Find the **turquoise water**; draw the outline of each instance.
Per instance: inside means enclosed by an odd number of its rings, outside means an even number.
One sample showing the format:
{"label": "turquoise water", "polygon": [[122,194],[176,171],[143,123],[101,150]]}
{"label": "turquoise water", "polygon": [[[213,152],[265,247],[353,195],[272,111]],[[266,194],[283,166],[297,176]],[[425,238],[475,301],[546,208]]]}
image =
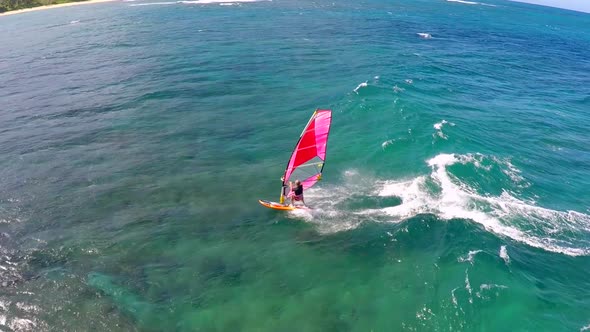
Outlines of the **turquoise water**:
{"label": "turquoise water", "polygon": [[[228,4],[148,3],[138,0],[39,11],[0,18],[0,329],[19,331],[577,331],[590,330],[590,135],[590,15],[504,1],[473,3],[438,1],[265,1]],[[260,207],[256,199],[277,199],[282,172],[300,131],[315,108],[332,108],[333,123],[323,181],[305,194],[312,212],[281,213]]]}

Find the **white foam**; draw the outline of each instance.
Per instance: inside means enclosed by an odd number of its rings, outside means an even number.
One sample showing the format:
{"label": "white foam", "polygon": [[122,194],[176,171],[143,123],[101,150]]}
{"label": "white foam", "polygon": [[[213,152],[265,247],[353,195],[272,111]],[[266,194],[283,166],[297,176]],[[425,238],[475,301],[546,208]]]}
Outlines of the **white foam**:
{"label": "white foam", "polygon": [[[508,287],[504,285],[492,284],[481,284],[479,288],[479,291],[476,292],[476,297],[484,299],[487,299],[486,293],[490,293],[488,292],[495,289],[507,289]],[[498,296],[500,292],[495,292],[496,296]]]}
{"label": "white foam", "polygon": [[[432,170],[430,176],[422,176],[406,181],[385,181],[377,194],[384,196],[396,196],[402,199],[402,205],[375,210],[368,210],[364,213],[383,213],[393,218],[393,223],[423,213],[432,213],[443,219],[470,219],[484,226],[486,230],[538,248],[574,256],[590,254],[590,249],[585,239],[590,231],[590,215],[572,211],[558,211],[547,209],[519,199],[505,191],[499,196],[483,196],[448,172],[447,167],[457,163],[465,164],[470,163],[487,171],[490,167],[481,165],[483,155],[474,155],[440,154],[427,161]],[[439,187],[440,192],[433,192],[428,188],[433,186]],[[534,233],[528,230],[531,224],[536,228]],[[580,237],[572,238],[571,234],[578,234]]]}
{"label": "white foam", "polygon": [[31,320],[22,318],[14,318],[9,322],[7,326],[16,331],[34,331],[36,326],[35,322]]}
{"label": "white foam", "polygon": [[38,306],[32,305],[27,304],[22,302],[17,302],[15,306],[21,310],[28,312],[36,313],[40,311],[40,309]]}
{"label": "white foam", "polygon": [[[402,181],[384,181],[370,178],[353,168],[342,172],[342,180],[332,186],[325,184],[306,190],[306,202],[312,207],[312,211],[297,211],[290,215],[317,224],[319,232],[326,233],[336,232],[354,228],[366,221],[389,222],[401,222],[418,214],[433,214],[442,219],[468,219],[483,226],[487,230],[504,237],[541,249],[573,256],[590,255],[590,243],[587,239],[590,232],[590,215],[574,211],[557,211],[538,206],[534,203],[517,198],[514,193],[504,190],[498,197],[479,193],[468,184],[448,171],[448,167],[455,164],[469,164],[484,172],[499,168],[518,175],[521,171],[504,159],[478,154],[440,154],[426,161],[432,170],[430,174]],[[346,201],[352,198],[350,193],[369,196],[394,196],[401,199],[401,204],[382,208],[369,208],[349,212]],[[500,255],[501,259],[509,258],[507,251],[505,258],[500,247]],[[387,147],[390,143],[382,142],[382,147]],[[466,261],[472,261],[467,253]]]}
{"label": "white foam", "polygon": [[413,80],[411,79],[407,79],[404,81],[408,84],[413,84]]}
{"label": "white foam", "polygon": [[502,245],[500,248],[499,255],[504,261],[507,264],[505,265],[509,265],[510,261],[510,258],[507,252],[506,245]]}
{"label": "white foam", "polygon": [[358,90],[360,89],[368,86],[368,82],[366,81],[364,82],[359,84],[353,91],[358,94]]}
{"label": "white foam", "polygon": [[6,301],[7,302],[0,300],[0,309],[4,311],[7,311],[10,304],[10,302]]}
{"label": "white foam", "polygon": [[471,5],[476,5],[480,3],[476,2],[460,0],[445,0],[448,2],[454,2],[466,4]]}
{"label": "white foam", "polygon": [[392,139],[385,141],[381,144],[382,148],[383,149],[384,149],[388,146],[394,143],[395,141],[395,139]]}
{"label": "white foam", "polygon": [[580,329],[580,332],[588,330],[590,330],[590,324],[589,324],[585,326]]}
{"label": "white foam", "polygon": [[443,125],[449,122],[445,121],[447,120],[442,120],[442,121],[433,125],[433,127],[437,130],[441,130]]}
{"label": "white foam", "polygon": [[432,316],[435,316],[431,309],[425,306],[419,310],[421,311],[416,312],[416,318],[420,320],[428,320],[432,318]]}
{"label": "white foam", "polygon": [[70,21],[70,24],[76,24],[80,22],[79,20],[74,20]]}
{"label": "white foam", "polygon": [[351,199],[351,192],[359,194],[364,194],[371,195],[366,191],[373,188],[374,180],[361,175],[358,169],[347,169],[342,174],[342,179],[337,186],[332,186],[325,184],[314,187],[306,190],[304,194],[306,203],[310,209],[299,209],[288,212],[291,217],[299,218],[311,223],[317,224],[319,233],[331,233],[343,231],[355,228],[367,219],[367,215],[351,212],[345,208],[347,200]]}
{"label": "white foam", "polygon": [[417,34],[420,38],[427,39],[431,39],[432,37],[433,36],[429,33],[417,33]]}
{"label": "white foam", "polygon": [[465,288],[468,292],[469,294],[469,302],[472,303],[473,303],[472,292],[472,290],[470,282],[468,275],[468,269],[466,269],[465,274]]}
{"label": "white foam", "polygon": [[452,2],[465,4],[470,5],[480,5],[485,6],[496,7],[496,5],[484,3],[478,2],[469,1],[461,0],[445,0],[448,2]]}
{"label": "white foam", "polygon": [[469,262],[472,266],[474,263],[474,257],[479,253],[483,251],[481,250],[476,250],[472,251],[469,251],[467,255],[462,257],[459,257],[458,260],[460,262]]}
{"label": "white foam", "polygon": [[444,125],[455,126],[455,124],[446,120],[443,119],[442,121],[434,124],[433,127],[435,130],[435,134],[434,132],[433,137],[439,137],[446,140],[447,138],[448,140],[448,136],[445,135],[442,130]]}
{"label": "white foam", "polygon": [[521,171],[517,168],[507,159],[501,160],[497,158],[494,157],[494,160],[499,163],[502,163],[507,166],[507,168],[502,170],[503,173],[510,177],[511,180],[516,183],[523,182],[524,182],[524,179],[521,174]]}
{"label": "white foam", "polygon": [[502,289],[507,289],[508,287],[504,285],[492,284],[481,284],[480,287],[480,291],[486,290],[490,290],[495,288]]}

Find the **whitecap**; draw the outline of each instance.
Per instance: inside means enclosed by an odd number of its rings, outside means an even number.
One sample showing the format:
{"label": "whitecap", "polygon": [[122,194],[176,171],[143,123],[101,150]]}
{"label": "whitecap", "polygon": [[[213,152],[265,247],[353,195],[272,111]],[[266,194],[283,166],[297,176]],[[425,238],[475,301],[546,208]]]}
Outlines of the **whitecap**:
{"label": "whitecap", "polygon": [[35,322],[31,320],[22,318],[14,318],[6,325],[13,330],[18,331],[33,331],[36,326]]}
{"label": "whitecap", "polygon": [[434,132],[433,137],[439,137],[446,140],[448,139],[448,136],[443,133],[442,129],[445,124],[447,124],[451,126],[455,126],[455,124],[446,120],[443,119],[442,121],[434,124],[433,127],[435,130],[435,134]]}
{"label": "whitecap", "polygon": [[481,284],[480,286],[480,290],[488,290],[496,288],[503,289],[507,289],[508,287],[504,285],[492,284]]}
{"label": "whitecap", "polygon": [[469,262],[472,266],[474,263],[474,259],[477,254],[483,251],[481,250],[472,250],[474,251],[469,251],[467,255],[458,258],[458,262]]}
{"label": "whitecap", "polygon": [[[432,170],[432,174],[404,181],[384,181],[378,194],[384,196],[396,196],[402,199],[402,204],[375,210],[366,210],[366,214],[383,213],[393,218],[394,223],[422,213],[432,213],[443,219],[469,219],[484,226],[486,230],[544,250],[575,256],[590,254],[590,248],[571,243],[577,241],[587,244],[584,240],[568,238],[559,239],[552,236],[567,236],[572,233],[581,234],[583,239],[590,231],[590,215],[574,211],[559,211],[543,208],[517,198],[505,190],[500,196],[480,195],[475,190],[447,171],[447,167],[457,163],[465,164],[470,163],[483,169],[490,169],[480,164],[481,155],[440,154],[426,161]],[[536,234],[523,231],[511,220],[520,220],[525,219],[534,224],[540,232]],[[434,184],[440,189],[435,194],[429,189]]]}
{"label": "whitecap", "polygon": [[368,86],[368,82],[366,81],[364,82],[359,84],[353,91],[358,94],[358,90],[360,89]]}
{"label": "whitecap", "polygon": [[506,264],[507,266],[510,262],[510,258],[507,252],[506,245],[502,245],[500,248],[499,255],[504,261]]}
{"label": "whitecap", "polygon": [[417,34],[420,38],[427,39],[431,39],[432,37],[433,36],[429,33],[417,33]]}
{"label": "whitecap", "polygon": [[[507,289],[508,287],[504,285],[492,284],[481,284],[479,288],[479,291],[476,292],[476,297],[484,299],[486,299],[486,293],[488,293],[492,290],[497,289]],[[499,292],[496,292],[496,295],[499,295]]]}
{"label": "whitecap", "polygon": [[388,146],[394,143],[395,141],[395,139],[392,139],[384,141],[381,145],[382,149],[384,149]]}
{"label": "whitecap", "polygon": [[[440,154],[426,161],[431,170],[430,174],[404,180],[377,180],[356,169],[344,170],[338,185],[327,185],[317,186],[306,191],[306,199],[313,209],[312,213],[296,217],[315,223],[321,233],[330,233],[351,229],[367,221],[388,222],[397,223],[420,214],[433,214],[442,220],[459,219],[468,219],[483,226],[485,230],[527,245],[549,251],[573,256],[590,255],[590,243],[587,239],[590,232],[590,214],[573,211],[557,211],[538,206],[533,202],[517,198],[515,193],[505,190],[498,196],[480,193],[447,169],[453,164],[468,164],[484,171],[490,171],[492,167],[510,168],[504,159],[477,154]],[[402,203],[385,207],[363,209],[352,212],[346,208],[345,201],[350,199],[351,192],[369,195],[397,197]],[[381,147],[388,147],[390,143],[384,141]],[[529,230],[531,224],[535,229],[534,233]],[[406,228],[401,228],[400,232],[407,232]],[[520,172],[513,164],[514,171]]]}

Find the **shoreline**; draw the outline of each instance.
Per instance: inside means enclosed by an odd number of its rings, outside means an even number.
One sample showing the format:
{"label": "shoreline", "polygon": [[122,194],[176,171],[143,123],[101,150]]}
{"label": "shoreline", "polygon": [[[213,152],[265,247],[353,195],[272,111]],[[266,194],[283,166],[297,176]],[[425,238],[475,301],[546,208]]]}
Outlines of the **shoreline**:
{"label": "shoreline", "polygon": [[29,12],[49,9],[63,7],[75,6],[77,5],[92,4],[117,1],[118,0],[89,0],[85,1],[81,1],[73,2],[58,4],[47,5],[21,9],[0,13],[0,16],[5,16],[24,13]]}

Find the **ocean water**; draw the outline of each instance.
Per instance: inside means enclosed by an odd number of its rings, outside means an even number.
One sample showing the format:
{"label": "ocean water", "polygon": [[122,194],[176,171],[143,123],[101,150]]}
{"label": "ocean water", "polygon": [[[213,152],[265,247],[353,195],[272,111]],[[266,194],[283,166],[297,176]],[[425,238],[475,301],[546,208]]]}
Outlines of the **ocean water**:
{"label": "ocean water", "polygon": [[[505,1],[373,0],[287,0],[230,2],[149,2],[139,0],[45,10],[0,18],[0,330],[19,331],[590,331],[590,15]],[[333,120],[323,181],[305,193],[312,211],[285,213],[264,209],[256,199],[277,199],[282,172],[302,127],[316,107],[333,109]]]}

